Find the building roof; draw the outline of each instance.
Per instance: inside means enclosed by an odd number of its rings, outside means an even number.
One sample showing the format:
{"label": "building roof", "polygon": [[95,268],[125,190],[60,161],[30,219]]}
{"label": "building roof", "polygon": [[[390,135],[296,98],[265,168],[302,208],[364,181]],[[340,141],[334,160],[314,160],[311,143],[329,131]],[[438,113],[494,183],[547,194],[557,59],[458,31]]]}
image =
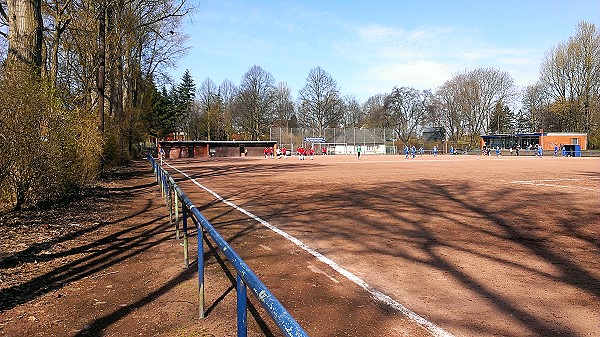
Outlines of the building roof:
{"label": "building roof", "polygon": [[500,134],[482,135],[481,137],[485,139],[492,138],[496,138],[517,137],[529,137],[552,136],[587,136],[587,134],[583,133],[579,133],[557,132],[546,133],[542,132],[537,132],[535,133],[531,133],[509,134]]}
{"label": "building roof", "polygon": [[187,146],[200,145],[223,146],[274,146],[278,141],[214,141],[200,140],[198,141],[159,141],[159,144],[163,145],[178,146]]}

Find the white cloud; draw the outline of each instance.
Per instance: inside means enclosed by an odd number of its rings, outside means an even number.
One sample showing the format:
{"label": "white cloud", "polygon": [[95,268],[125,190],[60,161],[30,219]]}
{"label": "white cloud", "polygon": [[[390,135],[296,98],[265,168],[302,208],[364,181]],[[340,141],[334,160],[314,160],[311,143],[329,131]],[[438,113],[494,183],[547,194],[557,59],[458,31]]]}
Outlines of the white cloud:
{"label": "white cloud", "polygon": [[442,27],[420,28],[412,30],[405,30],[400,28],[377,25],[371,25],[367,26],[363,26],[355,27],[356,35],[365,42],[380,43],[388,43],[398,41],[417,43],[425,43],[428,41],[434,40],[447,35],[455,31],[454,29],[447,27]]}
{"label": "white cloud", "polygon": [[433,61],[443,58],[455,57],[464,50],[470,39],[465,33],[451,27],[441,27],[421,28],[410,30],[404,30],[399,28],[376,25],[362,26],[352,28],[354,35],[342,41],[337,41],[334,45],[337,51],[344,57],[366,64],[378,64],[390,62],[397,63],[428,61]]}
{"label": "white cloud", "polygon": [[393,27],[372,25],[354,28],[355,36],[334,46],[341,57],[352,60],[359,70],[355,76],[356,80],[352,85],[352,90],[370,94],[388,92],[395,86],[407,86],[419,89],[436,89],[458,72],[482,67],[486,68],[490,67],[509,72],[515,77],[515,82],[520,85],[537,76],[540,53],[530,49],[504,48],[478,38],[479,32],[471,32],[451,27],[418,28],[409,31]]}
{"label": "white cloud", "polygon": [[514,45],[513,41],[493,42],[478,25],[468,25],[455,21],[434,21],[444,26],[407,26],[409,21],[389,21],[387,25],[378,17],[368,21],[342,16],[324,6],[313,8],[301,3],[284,1],[267,7],[241,1],[219,3],[199,13],[197,31],[190,34],[199,50],[190,54],[193,64],[199,68],[196,76],[202,77],[210,71],[209,75],[225,73],[235,82],[244,75],[230,70],[236,68],[246,69],[256,64],[273,73],[277,80],[285,80],[298,90],[303,84],[310,67],[320,66],[333,74],[345,94],[353,93],[363,99],[371,95],[388,92],[395,86],[408,86],[420,89],[436,89],[456,73],[481,67],[490,67],[509,72],[514,77],[517,84],[527,84],[530,79],[536,80],[542,53],[531,48],[537,48],[530,44],[521,49]]}

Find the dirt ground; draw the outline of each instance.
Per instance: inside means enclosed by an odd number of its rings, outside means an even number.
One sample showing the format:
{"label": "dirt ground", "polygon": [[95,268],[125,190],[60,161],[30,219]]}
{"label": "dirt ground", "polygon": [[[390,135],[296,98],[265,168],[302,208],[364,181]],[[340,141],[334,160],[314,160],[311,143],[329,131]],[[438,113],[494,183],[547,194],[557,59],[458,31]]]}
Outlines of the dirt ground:
{"label": "dirt ground", "polygon": [[[168,161],[172,165],[228,201],[247,211],[243,213],[220,201],[173,168],[168,168],[185,192],[311,336],[600,336],[600,158],[429,156],[406,159],[402,156],[364,156],[359,160],[351,156],[317,157],[313,160],[246,158]],[[146,162],[139,162],[87,193],[77,203],[49,212],[1,216],[0,336],[235,336],[235,276],[226,263],[206,246],[206,318],[198,320],[196,265],[183,269],[182,251]],[[250,299],[249,336],[277,336],[282,335],[254,300]],[[286,232],[363,282],[363,287],[264,225],[264,222]],[[417,322],[372,293],[383,294],[432,325]],[[195,231],[191,231],[190,256],[195,259]]]}

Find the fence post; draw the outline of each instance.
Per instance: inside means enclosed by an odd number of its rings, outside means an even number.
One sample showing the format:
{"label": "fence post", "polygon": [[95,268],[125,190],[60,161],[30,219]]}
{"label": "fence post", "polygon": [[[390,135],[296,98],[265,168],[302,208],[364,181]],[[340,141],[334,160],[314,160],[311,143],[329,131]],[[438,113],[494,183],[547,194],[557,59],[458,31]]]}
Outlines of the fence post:
{"label": "fence post", "polygon": [[246,286],[238,272],[237,275],[237,328],[237,337],[247,337],[247,303]]}
{"label": "fence post", "polygon": [[178,240],[180,239],[179,224],[179,206],[178,195],[177,191],[174,191],[175,209],[175,221],[176,239]]}
{"label": "fence post", "polygon": [[[175,200],[176,210],[176,222],[179,223],[178,204],[180,198],[184,237],[184,256],[186,268],[189,268],[187,220],[190,215],[196,226],[198,237],[198,247],[199,317],[204,318],[205,312],[204,255],[204,230],[214,239],[221,252],[225,254],[236,270],[237,278],[236,284],[237,300],[237,319],[238,327],[237,337],[247,337],[247,288],[245,280],[251,285],[250,289],[255,296],[283,333],[287,336],[308,336],[299,325],[247,265],[227,243],[204,217],[172,179],[162,168],[157,172],[158,182],[163,190],[168,188],[173,191],[174,195],[168,197]],[[166,186],[167,179],[173,185]],[[149,161],[154,161],[150,156]]]}
{"label": "fence post", "polygon": [[163,187],[162,174],[162,170],[159,166],[158,171],[158,182],[161,192],[161,198],[163,195]]}
{"label": "fence post", "polygon": [[154,171],[157,183],[160,183],[160,174],[159,169],[155,161],[154,163]]}
{"label": "fence post", "polygon": [[165,191],[166,193],[165,187],[166,189],[165,178],[166,177],[165,173],[162,168],[160,169],[161,173],[161,192],[163,197],[165,197]]}
{"label": "fence post", "polygon": [[169,219],[170,223],[172,223],[171,210],[170,208],[171,204],[171,187],[169,182],[166,176],[165,177],[164,181],[165,187],[165,206],[169,212]]}
{"label": "fence post", "polygon": [[203,232],[203,228],[200,224],[200,220],[196,221],[197,237],[198,242],[197,245],[198,267],[198,289],[199,311],[199,318],[205,318],[204,301],[204,249],[203,238],[204,236]]}
{"label": "fence post", "polygon": [[160,168],[157,167],[156,175],[157,181],[157,185],[158,183],[159,187],[161,190],[162,192],[162,185],[161,187],[162,181],[161,172]]}
{"label": "fence post", "polygon": [[188,245],[187,224],[187,209],[186,205],[183,205],[182,208],[183,217],[182,221],[183,229],[183,242],[184,262],[185,268],[189,267],[188,249]]}
{"label": "fence post", "polygon": [[170,180],[169,183],[169,195],[168,200],[169,218],[169,222],[172,226],[174,221],[173,214],[173,208],[174,194],[176,194],[176,192],[174,188],[174,184],[171,184]]}

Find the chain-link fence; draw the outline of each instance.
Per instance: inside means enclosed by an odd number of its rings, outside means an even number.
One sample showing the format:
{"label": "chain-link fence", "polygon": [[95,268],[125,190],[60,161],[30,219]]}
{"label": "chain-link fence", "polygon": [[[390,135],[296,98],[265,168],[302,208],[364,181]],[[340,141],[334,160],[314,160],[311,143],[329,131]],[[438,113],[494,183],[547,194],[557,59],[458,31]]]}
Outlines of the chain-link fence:
{"label": "chain-link fence", "polygon": [[300,146],[305,147],[312,147],[317,153],[338,154],[355,154],[358,148],[361,148],[362,153],[369,154],[397,154],[397,148],[400,144],[395,133],[392,129],[378,128],[371,129],[357,128],[337,128],[325,129],[321,134],[318,130],[302,128],[274,128],[270,129],[269,136],[269,140],[276,141],[279,147],[285,147],[293,151]]}

